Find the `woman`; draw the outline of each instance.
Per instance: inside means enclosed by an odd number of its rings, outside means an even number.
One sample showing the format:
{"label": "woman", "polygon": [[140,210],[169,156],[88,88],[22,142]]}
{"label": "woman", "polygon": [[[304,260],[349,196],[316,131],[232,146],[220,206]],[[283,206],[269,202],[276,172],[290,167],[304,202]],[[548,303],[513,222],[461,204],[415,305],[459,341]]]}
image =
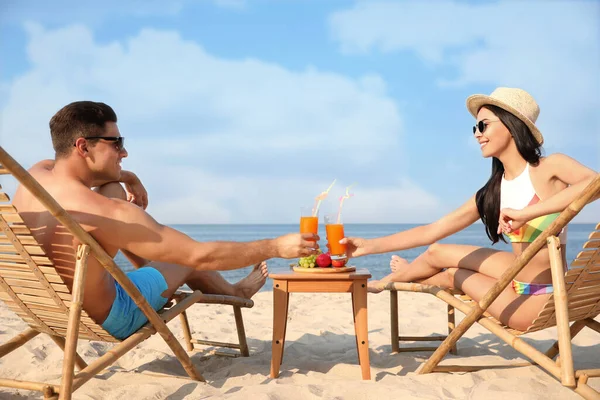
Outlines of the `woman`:
{"label": "woman", "polygon": [[[478,302],[512,263],[594,178],[595,172],[562,153],[541,158],[542,133],[534,126],[540,110],[533,97],[521,89],[497,88],[490,96],[474,95],[467,98],[467,108],[477,121],[473,129],[475,139],[479,142],[483,157],[492,158],[492,174],[487,183],[461,207],[433,223],[376,239],[346,238],[340,242],[347,244],[349,256],[355,257],[430,245],[426,251],[410,263],[396,256],[391,258],[392,273],[380,281],[371,281],[368,288],[372,292],[380,292],[387,282],[419,282],[460,289]],[[523,330],[527,328],[537,315],[552,292],[551,276],[548,249],[544,246],[521,271],[514,280],[491,305],[488,311],[503,323],[513,328]],[[480,219],[484,223],[487,234],[493,244],[508,237],[512,244],[512,253],[467,245],[440,244],[436,242],[463,229]],[[567,232],[565,228],[559,237],[564,255]]]}

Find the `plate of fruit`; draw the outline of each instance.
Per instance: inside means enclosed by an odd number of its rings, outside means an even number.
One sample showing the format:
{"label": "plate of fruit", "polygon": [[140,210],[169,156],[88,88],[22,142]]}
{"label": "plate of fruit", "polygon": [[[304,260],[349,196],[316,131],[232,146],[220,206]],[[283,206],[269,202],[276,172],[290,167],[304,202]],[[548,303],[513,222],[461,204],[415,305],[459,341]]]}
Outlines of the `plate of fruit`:
{"label": "plate of fruit", "polygon": [[356,270],[356,267],[352,266],[346,266],[347,259],[332,259],[329,253],[322,253],[300,258],[297,264],[291,264],[292,269],[297,272],[310,273],[334,273],[351,272]]}

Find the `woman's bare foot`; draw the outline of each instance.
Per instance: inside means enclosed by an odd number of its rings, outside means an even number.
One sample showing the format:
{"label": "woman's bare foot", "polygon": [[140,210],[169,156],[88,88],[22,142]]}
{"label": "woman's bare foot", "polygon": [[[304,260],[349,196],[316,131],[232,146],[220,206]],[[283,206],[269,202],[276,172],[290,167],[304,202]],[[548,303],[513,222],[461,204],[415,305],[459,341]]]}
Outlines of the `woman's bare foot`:
{"label": "woman's bare foot", "polygon": [[391,256],[390,267],[393,273],[394,272],[395,272],[409,264],[407,260],[396,255]]}
{"label": "woman's bare foot", "polygon": [[234,287],[238,296],[250,299],[254,294],[256,294],[265,283],[268,275],[268,270],[266,262],[262,262],[255,265],[252,271],[244,278],[235,284]]}
{"label": "woman's bare foot", "polygon": [[388,282],[387,282],[380,280],[372,280],[368,282],[367,287],[367,291],[370,293],[374,293],[376,294],[382,292]]}

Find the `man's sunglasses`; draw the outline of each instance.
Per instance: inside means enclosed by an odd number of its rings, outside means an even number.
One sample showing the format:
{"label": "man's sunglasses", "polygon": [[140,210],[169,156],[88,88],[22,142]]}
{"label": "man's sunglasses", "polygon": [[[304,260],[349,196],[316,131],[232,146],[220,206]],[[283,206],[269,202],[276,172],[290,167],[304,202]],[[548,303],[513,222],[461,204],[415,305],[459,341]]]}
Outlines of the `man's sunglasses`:
{"label": "man's sunglasses", "polygon": [[96,136],[93,136],[89,137],[84,137],[84,139],[93,140],[103,140],[107,141],[114,142],[116,150],[119,151],[123,150],[124,146],[124,142],[125,138],[123,136],[115,137],[117,136],[111,137]]}
{"label": "man's sunglasses", "polygon": [[473,134],[475,134],[477,130],[481,133],[483,134],[489,124],[490,123],[500,121],[498,120],[486,120],[486,122],[483,121],[485,120],[482,120],[478,122],[477,125],[473,126]]}

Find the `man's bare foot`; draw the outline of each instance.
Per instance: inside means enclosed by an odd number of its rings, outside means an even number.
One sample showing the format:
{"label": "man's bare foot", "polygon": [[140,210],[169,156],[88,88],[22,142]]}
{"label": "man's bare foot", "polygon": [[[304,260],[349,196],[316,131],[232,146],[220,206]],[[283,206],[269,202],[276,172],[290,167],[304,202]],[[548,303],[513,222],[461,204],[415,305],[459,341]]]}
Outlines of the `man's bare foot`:
{"label": "man's bare foot", "polygon": [[374,293],[376,294],[381,292],[385,289],[384,288],[388,282],[387,282],[380,280],[372,280],[368,282],[367,287],[367,291],[370,293]]}
{"label": "man's bare foot", "polygon": [[266,262],[262,262],[255,265],[252,271],[244,278],[238,282],[234,285],[236,292],[237,296],[246,298],[250,299],[254,294],[256,294],[265,283],[268,275],[268,270]]}
{"label": "man's bare foot", "polygon": [[390,267],[393,273],[394,272],[395,272],[409,264],[407,260],[396,255],[391,256]]}

